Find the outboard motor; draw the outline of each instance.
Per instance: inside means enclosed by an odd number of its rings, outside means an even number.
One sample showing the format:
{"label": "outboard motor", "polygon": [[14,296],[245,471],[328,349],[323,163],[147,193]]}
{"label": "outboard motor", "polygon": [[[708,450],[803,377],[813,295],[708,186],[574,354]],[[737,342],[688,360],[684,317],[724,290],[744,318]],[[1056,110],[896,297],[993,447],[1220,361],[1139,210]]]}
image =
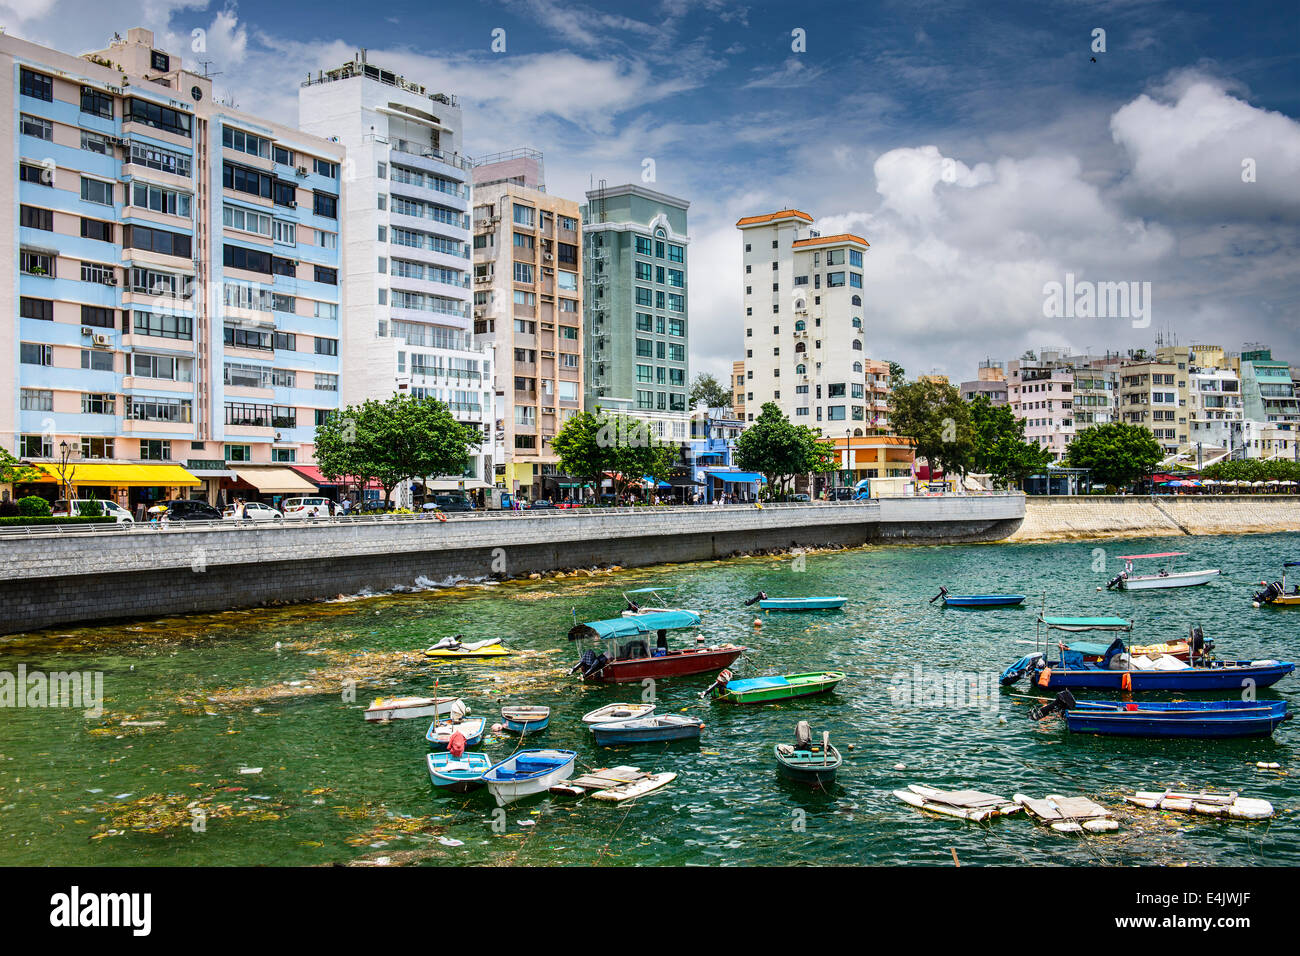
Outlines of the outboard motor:
{"label": "outboard motor", "polygon": [[1042,652],[1035,652],[1021,658],[1003,671],[1000,677],[1000,685],[1005,686],[1013,685],[1043,662],[1043,656]]}
{"label": "outboard motor", "polygon": [[948,589],[941,585],[939,593],[930,599],[929,603],[932,604],[941,597],[945,597],[948,593]]}
{"label": "outboard motor", "polygon": [[626,610],[633,613],[639,613],[642,609],[640,605],[631,600],[628,600]]}
{"label": "outboard motor", "polygon": [[1106,586],[1107,590],[1112,590],[1120,584],[1127,577],[1126,572],[1121,572],[1108,582]]}
{"label": "outboard motor", "polygon": [[702,699],[708,696],[716,688],[725,692],[728,683],[733,675],[729,670],[725,669],[719,673],[714,683],[701,693],[700,698]]}
{"label": "outboard motor", "polygon": [[1043,705],[1034,707],[1030,710],[1029,715],[1032,720],[1038,721],[1058,713],[1064,713],[1076,706],[1076,700],[1068,690],[1061,690],[1054,700]]}
{"label": "outboard motor", "polygon": [[582,658],[575,669],[581,669],[581,675],[585,680],[602,670],[609,662],[607,657],[602,653],[589,650],[584,653]]}
{"label": "outboard motor", "polygon": [[812,744],[811,730],[807,721],[799,721],[796,726],[795,735],[795,750],[811,750]]}
{"label": "outboard motor", "polygon": [[1252,601],[1257,605],[1263,605],[1271,602],[1283,593],[1283,589],[1280,581],[1276,581],[1266,586],[1262,591],[1255,594]]}
{"label": "outboard motor", "polygon": [[1189,633],[1189,644],[1190,652],[1189,657],[1193,660],[1204,655],[1208,655],[1213,650],[1214,640],[1205,640],[1201,625],[1197,625],[1190,628]]}
{"label": "outboard motor", "polygon": [[744,602],[744,606],[748,607],[762,600],[768,599],[766,593],[761,590],[756,596]]}

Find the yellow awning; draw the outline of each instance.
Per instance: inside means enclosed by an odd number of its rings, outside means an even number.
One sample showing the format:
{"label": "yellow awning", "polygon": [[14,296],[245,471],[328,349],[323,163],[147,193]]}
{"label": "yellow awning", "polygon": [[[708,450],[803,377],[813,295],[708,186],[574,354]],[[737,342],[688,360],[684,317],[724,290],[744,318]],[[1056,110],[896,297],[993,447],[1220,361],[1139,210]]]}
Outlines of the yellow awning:
{"label": "yellow awning", "polygon": [[302,494],[319,495],[319,488],[288,467],[241,467],[235,466],[234,470],[239,479],[257,488],[259,492],[271,494]]}
{"label": "yellow awning", "polygon": [[[65,477],[74,486],[147,487],[198,486],[203,482],[181,466],[170,464],[146,464],[103,461],[92,462],[74,461],[69,463],[65,471]],[[50,463],[38,463],[34,466],[44,472],[46,476],[36,481],[52,481],[62,483],[65,478],[60,476],[59,465]]]}

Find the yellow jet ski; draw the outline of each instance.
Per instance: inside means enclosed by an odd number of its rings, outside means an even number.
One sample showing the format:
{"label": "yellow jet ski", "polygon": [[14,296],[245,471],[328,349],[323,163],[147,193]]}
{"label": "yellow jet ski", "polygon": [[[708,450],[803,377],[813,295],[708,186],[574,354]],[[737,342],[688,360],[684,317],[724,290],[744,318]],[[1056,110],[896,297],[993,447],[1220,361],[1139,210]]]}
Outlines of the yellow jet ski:
{"label": "yellow jet ski", "polygon": [[445,638],[425,650],[426,656],[436,658],[486,658],[507,656],[513,652],[501,645],[501,638],[496,638],[470,643],[462,643],[459,636]]}

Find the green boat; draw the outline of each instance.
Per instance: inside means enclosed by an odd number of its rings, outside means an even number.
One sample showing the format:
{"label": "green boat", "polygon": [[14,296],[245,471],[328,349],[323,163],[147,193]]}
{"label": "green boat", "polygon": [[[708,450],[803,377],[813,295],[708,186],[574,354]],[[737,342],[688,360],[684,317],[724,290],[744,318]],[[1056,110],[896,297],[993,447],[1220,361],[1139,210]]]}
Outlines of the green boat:
{"label": "green boat", "polygon": [[842,672],[819,672],[781,676],[770,676],[736,680],[728,670],[723,670],[715,682],[704,694],[712,694],[713,699],[741,704],[767,703],[831,692],[847,675]]}
{"label": "green boat", "polygon": [[811,731],[806,721],[798,721],[794,744],[775,744],[774,753],[780,775],[790,780],[819,789],[828,789],[834,782],[836,773],[842,763],[841,753],[829,742],[829,734],[823,733],[820,745],[813,743]]}

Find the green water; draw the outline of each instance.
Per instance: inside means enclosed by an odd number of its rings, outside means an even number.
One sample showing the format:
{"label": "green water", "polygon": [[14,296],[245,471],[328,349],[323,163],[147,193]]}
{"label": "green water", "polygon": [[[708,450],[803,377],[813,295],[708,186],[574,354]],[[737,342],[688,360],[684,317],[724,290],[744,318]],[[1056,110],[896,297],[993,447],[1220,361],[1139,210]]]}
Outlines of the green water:
{"label": "green water", "polygon": [[[1224,656],[1298,658],[1300,610],[1251,609],[1251,588],[1296,551],[1295,535],[1180,538],[1186,568],[1221,567],[1225,576],[1202,588],[1135,594],[1095,590],[1120,568],[1117,555],[1169,548],[1169,539],[1054,544],[868,548],[792,559],[756,558],[621,572],[606,576],[425,591],[323,605],[194,616],[0,638],[0,669],[103,671],[105,714],[95,719],[69,709],[0,710],[0,864],[319,864],[381,858],[431,864],[951,864],[954,849],[963,864],[1300,864],[1295,777],[1300,729],[1290,720],[1270,740],[1169,742],[1072,736],[1057,722],[1029,722],[1025,705],[998,689],[992,706],[945,709],[892,703],[898,675],[974,672],[987,679],[1025,652],[1042,594],[1055,614],[1119,614],[1136,619],[1136,641],[1175,639],[1199,622]],[[757,708],[699,701],[709,676],[660,681],[658,710],[700,715],[707,723],[700,743],[602,751],[582,728],[580,715],[604,703],[637,698],[641,688],[582,684],[566,672],[576,656],[564,636],[572,621],[617,615],[623,588],[675,583],[674,604],[704,610],[708,638],[747,644],[752,650],[732,669],[740,676],[836,669],[852,675],[831,695]],[[542,796],[495,813],[487,791],[457,796],[432,789],[424,768],[426,720],[366,724],[361,711],[378,694],[427,693],[435,682],[492,719],[504,702],[551,705],[551,724],[535,745],[575,749],[580,769],[625,764],[678,773],[671,786],[628,806]],[[1083,839],[1055,835],[1018,816],[978,825],[923,815],[890,795],[912,781],[1010,794],[1083,793],[1117,807],[1122,789],[1217,786],[1269,799],[1279,811],[1273,821],[1249,824],[1146,811],[1122,811],[1120,833]],[[820,795],[779,780],[771,746],[790,737],[799,718],[829,733],[846,757],[834,790]],[[504,636],[519,655],[503,660],[436,663],[396,657],[454,634]],[[761,588],[773,596],[841,594],[851,599],[842,613],[764,615],[761,631],[741,602]],[[926,604],[942,583],[955,593],[1012,591],[1033,596],[1022,610],[959,611]],[[347,665],[359,684],[354,701],[344,700],[337,683]],[[478,749],[504,758],[517,743],[497,736]],[[1295,675],[1261,696],[1296,698]],[[1105,572],[1092,570],[1099,547],[1109,560]],[[1258,771],[1256,761],[1278,762],[1283,773]],[[289,695],[266,700],[268,687]]]}

